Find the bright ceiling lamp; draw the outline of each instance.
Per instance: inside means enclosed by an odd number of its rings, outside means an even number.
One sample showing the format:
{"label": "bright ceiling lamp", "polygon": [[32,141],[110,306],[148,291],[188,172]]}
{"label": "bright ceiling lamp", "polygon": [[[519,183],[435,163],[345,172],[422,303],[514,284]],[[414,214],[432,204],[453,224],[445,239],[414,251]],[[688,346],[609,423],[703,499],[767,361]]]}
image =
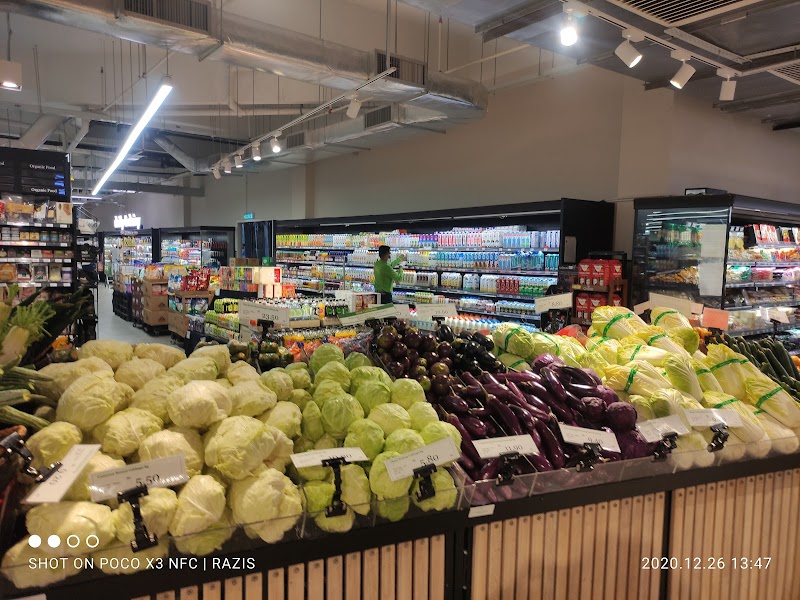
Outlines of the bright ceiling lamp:
{"label": "bright ceiling lamp", "polygon": [[251,150],[251,156],[253,160],[257,162],[261,160],[261,156],[260,143],[257,142],[252,145]]}
{"label": "bright ceiling lamp", "polygon": [[277,154],[277,153],[281,152],[282,148],[280,140],[276,137],[274,137],[270,142],[270,146],[273,153]]}
{"label": "bright ceiling lamp", "polygon": [[622,34],[626,39],[615,49],[615,55],[622,60],[628,68],[633,68],[642,60],[643,56],[632,44],[634,42],[641,42],[645,39],[643,32],[633,29],[625,29]]}
{"label": "bright ceiling lamp", "polygon": [[220,179],[221,177],[221,175],[218,167],[215,166],[211,169],[213,177],[216,179]]}
{"label": "bright ceiling lamp", "polygon": [[171,78],[167,76],[162,80],[160,85],[156,94],[139,120],[129,133],[123,145],[114,160],[105,172],[93,190],[91,195],[97,195],[113,173],[125,159],[135,142],[173,89]]}
{"label": "bright ceiling lamp", "polygon": [[21,91],[22,77],[22,67],[21,63],[9,61],[0,60],[0,85],[3,89],[15,91]]}
{"label": "bright ceiling lamp", "polygon": [[231,169],[232,169],[230,161],[226,160],[223,163],[223,169],[225,174],[231,174]]}
{"label": "bright ceiling lamp", "polygon": [[675,50],[670,53],[673,59],[684,62],[678,71],[670,80],[670,84],[679,90],[682,89],[695,73],[697,70],[686,62],[691,59],[691,54],[683,50]]}
{"label": "bright ceiling lamp", "polygon": [[243,164],[242,155],[237,153],[234,157],[235,167],[238,169],[243,168]]}
{"label": "bright ceiling lamp", "polygon": [[732,70],[723,68],[717,69],[717,74],[721,77],[725,79],[722,83],[720,93],[719,100],[722,102],[734,101],[737,83],[733,78],[735,74]]}
{"label": "bright ceiling lamp", "polygon": [[586,16],[588,12],[587,8],[579,2],[573,0],[569,0],[563,4],[563,10],[566,15],[560,33],[560,37],[562,45],[569,47],[577,43],[578,39],[578,34],[576,18]]}
{"label": "bright ceiling lamp", "polygon": [[355,119],[358,115],[362,106],[362,102],[355,97],[353,97],[347,109],[346,114],[350,119]]}

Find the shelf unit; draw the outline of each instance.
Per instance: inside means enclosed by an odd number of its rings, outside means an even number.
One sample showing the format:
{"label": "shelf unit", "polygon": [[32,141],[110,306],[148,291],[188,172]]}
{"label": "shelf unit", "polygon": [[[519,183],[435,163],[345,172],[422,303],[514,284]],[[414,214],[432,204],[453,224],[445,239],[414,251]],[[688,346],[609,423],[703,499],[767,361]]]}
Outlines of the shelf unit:
{"label": "shelf unit", "polygon": [[191,227],[189,228],[160,228],[160,244],[159,261],[168,264],[176,264],[197,267],[208,266],[215,263],[227,267],[229,257],[233,255],[234,237],[235,227]]}
{"label": "shelf unit", "polygon": [[[325,281],[325,267],[355,267],[370,269],[376,256],[364,257],[364,251],[377,253],[377,246],[387,240],[394,253],[411,253],[403,270],[432,275],[433,286],[417,285],[408,281],[397,282],[393,288],[398,292],[429,292],[457,300],[464,297],[485,298],[489,300],[512,300],[531,304],[557,282],[561,266],[574,264],[594,250],[605,250],[611,247],[613,227],[613,206],[607,203],[568,199],[547,202],[518,204],[424,212],[294,221],[274,221],[276,264],[284,266],[319,265],[323,276],[312,278]],[[556,243],[544,244],[545,236],[535,236],[532,249],[500,243],[481,246],[470,244],[436,244],[432,234],[460,229],[486,229],[519,225],[518,233],[540,231],[557,231],[552,238]],[[481,260],[480,256],[453,257],[442,264],[432,264],[427,260],[417,260],[414,254],[425,251],[456,254],[465,252],[515,254],[518,261],[522,253],[549,255],[555,255],[552,269],[532,268],[506,268],[469,265],[472,259]],[[529,277],[539,279],[526,284],[533,289],[540,288],[541,294],[520,294],[455,288],[441,285],[443,273],[484,276],[488,275]],[[525,317],[500,310],[484,310],[458,307],[459,312],[520,319]],[[309,246],[299,234],[324,236],[332,242]],[[303,272],[298,276],[285,274],[285,279],[303,281],[313,279]],[[380,236],[379,232],[393,232],[397,243]],[[352,234],[349,240],[358,239],[358,245],[346,244],[343,234]],[[458,261],[465,266],[443,266]],[[352,283],[371,284],[366,281],[352,279]],[[297,291],[311,291],[308,287],[298,286]],[[364,242],[352,235],[364,234]],[[411,244],[399,240],[419,240]],[[413,295],[403,300],[413,302]],[[451,237],[447,242],[459,240]],[[316,253],[311,257],[304,253]]]}

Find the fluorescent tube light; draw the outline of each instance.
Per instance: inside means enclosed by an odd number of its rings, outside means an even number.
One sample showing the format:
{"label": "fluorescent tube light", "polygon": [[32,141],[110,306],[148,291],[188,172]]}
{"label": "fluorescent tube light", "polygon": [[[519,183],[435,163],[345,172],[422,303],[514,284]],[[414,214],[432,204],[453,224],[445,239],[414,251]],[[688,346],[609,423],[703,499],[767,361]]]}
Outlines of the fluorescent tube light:
{"label": "fluorescent tube light", "polygon": [[97,195],[113,173],[125,159],[131,148],[167,97],[173,89],[172,80],[168,77],[164,77],[158,90],[142,116],[132,129],[111,165],[106,170],[100,180],[92,191],[92,195]]}

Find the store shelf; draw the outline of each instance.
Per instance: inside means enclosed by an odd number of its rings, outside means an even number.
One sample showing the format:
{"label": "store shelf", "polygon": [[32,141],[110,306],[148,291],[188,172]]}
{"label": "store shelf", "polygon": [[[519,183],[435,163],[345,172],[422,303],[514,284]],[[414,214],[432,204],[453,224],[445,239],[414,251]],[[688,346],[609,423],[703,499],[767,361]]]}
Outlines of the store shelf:
{"label": "store shelf", "polygon": [[726,307],[725,311],[736,311],[757,310],[761,308],[789,307],[800,306],[800,299],[796,299],[794,300],[777,302],[767,303],[760,303],[756,306],[740,306]]}
{"label": "store shelf", "polygon": [[541,315],[519,315],[511,313],[495,312],[494,313],[490,312],[457,307],[457,312],[468,314],[474,314],[483,316],[496,317],[501,319],[505,319],[527,321],[541,321]]}
{"label": "store shelf", "polygon": [[10,240],[8,241],[0,241],[0,247],[7,246],[32,247],[70,247],[72,243],[56,242],[25,241],[19,240],[20,241]]}
{"label": "store shelf", "polygon": [[747,337],[761,335],[770,335],[776,332],[788,331],[799,324],[783,324],[779,325],[752,329],[730,330],[725,333],[731,336]]}
{"label": "store shelf", "polygon": [[365,269],[370,267],[366,265],[349,265],[345,262],[329,261],[316,261],[294,260],[279,259],[275,261],[277,265],[286,264],[313,265],[349,266],[364,266]]}
{"label": "store shelf", "polygon": [[8,226],[30,228],[48,228],[67,229],[71,227],[71,224],[57,223],[47,223],[39,221],[32,222],[7,222],[1,225]]}
{"label": "store shelf", "polygon": [[507,270],[497,269],[475,269],[456,267],[431,267],[411,265],[407,265],[404,269],[420,272],[455,272],[494,275],[492,274],[503,275],[534,276],[542,276],[555,279],[559,276],[557,271],[532,270],[518,269]]}
{"label": "store shelf", "polygon": [[402,284],[396,284],[393,289],[402,289],[428,291],[441,294],[452,294],[481,297],[508,299],[523,300],[534,302],[538,298],[544,297],[542,296],[527,296],[485,292],[466,290],[462,290],[447,288],[414,286]]}
{"label": "store shelf", "polygon": [[59,288],[72,287],[73,282],[13,282],[9,283],[0,283],[0,287],[8,287],[13,285],[17,285],[21,288]]}
{"label": "store shelf", "polygon": [[[572,286],[573,291],[580,291],[600,293],[609,293],[609,286],[595,286],[587,285],[577,284]],[[615,284],[614,287],[615,290],[620,288],[622,284]]]}
{"label": "store shelf", "polygon": [[754,282],[750,282],[730,283],[726,283],[726,288],[748,288],[771,287],[792,287],[796,282],[768,281],[770,282]]}
{"label": "store shelf", "polygon": [[696,291],[698,288],[698,284],[692,283],[670,283],[666,282],[662,283],[656,282],[651,282],[649,289],[660,290],[687,290]]}
{"label": "store shelf", "polygon": [[[477,252],[500,251],[533,251],[547,253],[559,253],[559,248],[533,248],[499,247],[448,246],[442,246],[434,245],[432,246],[406,247],[391,247],[392,251],[472,251]],[[363,246],[346,248],[324,247],[299,247],[276,246],[277,251],[287,250],[292,251],[331,251],[352,252],[359,249],[364,249],[377,251],[378,247]]]}
{"label": "store shelf", "polygon": [[69,258],[38,258],[20,257],[16,258],[6,257],[4,258],[0,258],[0,263],[36,264],[43,263],[60,263],[67,264],[71,263],[75,259]]}

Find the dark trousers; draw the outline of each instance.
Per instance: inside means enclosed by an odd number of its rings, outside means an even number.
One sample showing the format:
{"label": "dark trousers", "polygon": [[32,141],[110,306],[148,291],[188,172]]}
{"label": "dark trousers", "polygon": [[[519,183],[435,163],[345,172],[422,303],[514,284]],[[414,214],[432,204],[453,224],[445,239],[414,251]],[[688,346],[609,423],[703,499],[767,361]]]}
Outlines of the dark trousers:
{"label": "dark trousers", "polygon": [[391,304],[392,302],[392,295],[391,293],[383,292],[379,292],[379,304]]}

